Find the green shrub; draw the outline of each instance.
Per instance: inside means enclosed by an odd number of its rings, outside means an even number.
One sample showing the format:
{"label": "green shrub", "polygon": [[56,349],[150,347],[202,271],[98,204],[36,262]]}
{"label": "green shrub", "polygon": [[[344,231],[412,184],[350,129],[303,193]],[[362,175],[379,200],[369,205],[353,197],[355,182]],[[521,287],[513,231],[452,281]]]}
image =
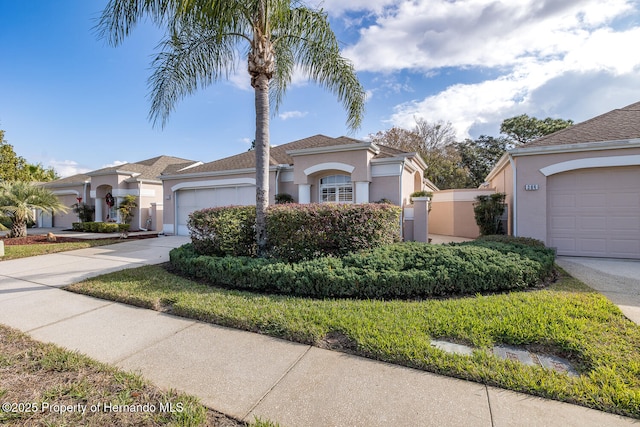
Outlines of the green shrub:
{"label": "green shrub", "polygon": [[400,208],[394,205],[382,204],[298,204],[278,205],[270,207],[267,214],[268,251],[271,257],[277,258],[293,262],[325,255],[341,256],[351,252],[373,248],[399,241]]}
{"label": "green shrub", "polygon": [[117,224],[117,231],[120,232],[128,232],[130,229],[130,224]]}
{"label": "green shrub", "polygon": [[255,206],[230,206],[205,209],[194,212],[190,214],[187,224],[195,250],[199,253],[205,255],[218,255],[251,256],[255,255]]}
{"label": "green shrub", "polygon": [[100,224],[98,228],[98,232],[103,233],[114,233],[118,232],[120,224],[114,223],[97,223]]}
{"label": "green shrub", "polygon": [[271,259],[258,259],[247,257],[216,257],[199,255],[192,244],[170,251],[171,264],[175,270],[187,276],[203,280],[215,285],[259,292],[269,292],[300,296],[323,298],[327,297],[354,298],[401,299],[497,292],[530,287],[538,284],[552,274],[554,259],[553,250],[494,242],[470,242],[458,245],[438,246],[412,242],[395,244],[347,255],[341,258],[323,256],[307,261],[292,263]]}
{"label": "green shrub", "polygon": [[[400,207],[383,204],[283,204],[269,207],[267,214],[268,253],[270,257],[282,259],[292,262],[324,255],[340,256],[355,251],[372,248],[399,241],[399,223]],[[228,255],[239,256],[255,256],[255,206],[233,206],[207,209],[192,212],[187,223],[195,250],[200,254],[222,256]]]}
{"label": "green shrub", "polygon": [[496,193],[489,195],[481,195],[476,197],[476,201],[474,204],[474,213],[476,222],[480,230],[481,235],[491,235],[504,234],[503,224],[501,218],[504,212],[506,206],[505,201],[506,193]]}
{"label": "green shrub", "polygon": [[275,203],[277,204],[281,204],[294,203],[294,198],[290,194],[284,193],[280,193],[275,195]]}
{"label": "green shrub", "polygon": [[83,231],[83,223],[79,222],[73,222],[72,225],[72,230],[77,231]]}
{"label": "green shrub", "polygon": [[529,246],[538,247],[545,247],[545,243],[540,240],[526,237],[520,237],[505,235],[487,235],[485,236],[481,236],[476,239],[478,241],[492,241],[505,243],[518,244]]}

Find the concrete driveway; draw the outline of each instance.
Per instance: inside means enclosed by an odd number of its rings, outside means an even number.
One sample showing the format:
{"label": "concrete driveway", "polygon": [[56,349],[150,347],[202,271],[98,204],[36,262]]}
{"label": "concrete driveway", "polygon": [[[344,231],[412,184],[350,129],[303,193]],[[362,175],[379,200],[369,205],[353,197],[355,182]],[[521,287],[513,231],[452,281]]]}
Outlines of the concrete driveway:
{"label": "concrete driveway", "polygon": [[604,295],[617,305],[628,318],[640,325],[640,260],[631,260],[596,258],[574,257],[561,256],[556,259],[557,264],[573,276]]}

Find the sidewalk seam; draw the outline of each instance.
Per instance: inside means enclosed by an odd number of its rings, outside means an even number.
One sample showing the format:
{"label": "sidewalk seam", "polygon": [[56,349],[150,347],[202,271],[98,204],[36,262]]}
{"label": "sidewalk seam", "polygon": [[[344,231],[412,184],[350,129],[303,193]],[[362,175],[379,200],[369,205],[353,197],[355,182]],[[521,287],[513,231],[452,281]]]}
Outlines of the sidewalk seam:
{"label": "sidewalk seam", "polygon": [[247,412],[242,416],[241,421],[246,421],[246,419],[262,402],[271,392],[274,388],[278,386],[282,381],[291,371],[308,353],[314,346],[308,345],[308,347],[291,365],[275,382],[257,401],[255,404],[251,406]]}
{"label": "sidewalk seam", "polygon": [[102,300],[108,302],[105,304],[86,311],[81,312],[65,318],[60,319],[56,321],[25,331],[26,333],[30,333],[34,331],[54,325],[92,312],[108,307],[117,303],[112,301]]}
{"label": "sidewalk seam", "polygon": [[[118,365],[125,360],[132,357],[141,352],[145,351],[150,348],[165,340],[182,332],[189,328],[190,328],[199,323],[198,321],[193,320],[191,323],[167,336],[158,339],[146,346],[138,349],[110,363],[114,365]],[[160,314],[163,314],[154,310],[150,310]],[[192,320],[190,319],[185,319],[186,320]]]}
{"label": "sidewalk seam", "polygon": [[492,427],[495,427],[494,417],[493,414],[490,397],[489,389],[488,385],[485,385],[485,389],[487,397],[487,400],[490,418],[491,424]]}

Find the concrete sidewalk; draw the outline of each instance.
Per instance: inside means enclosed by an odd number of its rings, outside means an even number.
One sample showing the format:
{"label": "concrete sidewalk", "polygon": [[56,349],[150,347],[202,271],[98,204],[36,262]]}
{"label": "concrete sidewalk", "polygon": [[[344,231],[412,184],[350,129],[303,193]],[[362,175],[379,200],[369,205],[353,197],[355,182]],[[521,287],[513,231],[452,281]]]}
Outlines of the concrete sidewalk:
{"label": "concrete sidewalk", "polygon": [[544,426],[637,426],[636,420],[469,382],[250,333],[203,323],[67,292],[56,288],[88,277],[119,269],[166,261],[169,249],[188,241],[179,237],[161,237],[0,263],[0,323],[25,331],[38,340],[50,342],[84,353],[98,360],[140,373],[159,386],[181,390],[199,397],[204,404],[236,418],[251,421],[256,416],[279,422],[283,426]]}

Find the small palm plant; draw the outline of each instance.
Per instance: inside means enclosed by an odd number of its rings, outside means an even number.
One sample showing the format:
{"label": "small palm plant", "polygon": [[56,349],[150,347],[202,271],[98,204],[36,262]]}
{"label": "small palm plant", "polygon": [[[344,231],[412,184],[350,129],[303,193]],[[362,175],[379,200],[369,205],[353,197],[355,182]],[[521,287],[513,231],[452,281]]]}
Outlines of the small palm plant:
{"label": "small palm plant", "polygon": [[12,182],[4,182],[0,183],[0,213],[10,219],[12,224],[8,237],[27,237],[27,222],[35,220],[35,210],[58,212],[67,212],[68,208],[62,204],[54,194],[48,189],[27,182],[17,181]]}
{"label": "small palm plant", "polygon": [[123,200],[120,204],[118,208],[123,224],[130,224],[137,206],[136,197],[132,195],[126,195]]}

